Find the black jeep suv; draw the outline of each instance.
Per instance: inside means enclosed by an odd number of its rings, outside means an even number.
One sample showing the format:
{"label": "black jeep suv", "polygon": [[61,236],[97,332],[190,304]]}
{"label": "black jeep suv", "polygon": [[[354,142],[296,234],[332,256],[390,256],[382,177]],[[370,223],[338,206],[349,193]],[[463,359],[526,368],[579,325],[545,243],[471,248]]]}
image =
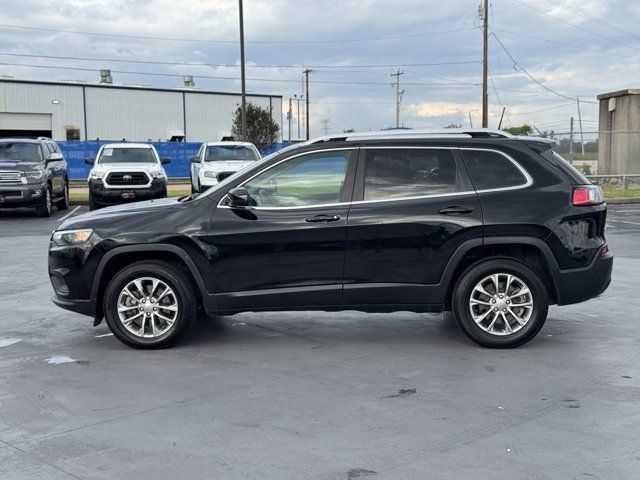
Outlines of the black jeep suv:
{"label": "black jeep suv", "polygon": [[35,207],[38,217],[50,217],[54,203],[61,210],[67,209],[69,205],[68,175],[67,164],[58,145],[50,139],[41,137],[37,139],[0,139],[0,208],[15,207]]}
{"label": "black jeep suv", "polygon": [[246,311],[289,310],[336,310],[432,312],[451,309],[462,330],[474,341],[488,347],[516,347],[533,338],[542,327],[550,304],[565,305],[584,301],[602,293],[609,285],[613,260],[604,238],[606,208],[601,191],[555,153],[553,140],[513,137],[489,129],[439,133],[353,134],[323,138],[273,154],[231,176],[203,194],[116,207],[67,220],[51,237],[48,267],[58,306],[94,317],[96,325],[105,317],[111,330],[123,343],[140,348],[164,347],[175,343],[190,327],[201,305],[206,312],[225,315]]}

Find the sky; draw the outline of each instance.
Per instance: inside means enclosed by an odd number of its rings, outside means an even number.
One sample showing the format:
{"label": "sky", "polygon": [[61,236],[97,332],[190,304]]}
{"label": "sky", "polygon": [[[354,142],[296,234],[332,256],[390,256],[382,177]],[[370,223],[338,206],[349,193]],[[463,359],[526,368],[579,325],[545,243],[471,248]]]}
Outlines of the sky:
{"label": "sky", "polygon": [[[309,67],[311,136],[337,132],[347,129],[376,130],[395,126],[396,91],[390,74],[401,69],[401,125],[412,128],[439,128],[451,124],[481,126],[482,40],[477,0],[322,0],[244,0],[247,82],[247,92],[283,95],[286,114],[289,97],[303,95],[302,70]],[[193,75],[197,89],[239,92],[238,1],[226,0],[3,0],[0,12],[0,75],[21,79],[98,81],[100,68],[111,68],[114,83],[174,87],[182,85],[182,75]],[[503,126],[530,124],[542,131],[568,132],[572,115],[578,128],[578,102],[585,132],[597,130],[597,94],[640,86],[640,35],[636,29],[640,16],[640,2],[624,0],[492,0],[489,11],[489,126],[496,129],[504,106]],[[293,138],[297,137],[297,102],[293,102]],[[283,137],[288,136],[285,118]]]}

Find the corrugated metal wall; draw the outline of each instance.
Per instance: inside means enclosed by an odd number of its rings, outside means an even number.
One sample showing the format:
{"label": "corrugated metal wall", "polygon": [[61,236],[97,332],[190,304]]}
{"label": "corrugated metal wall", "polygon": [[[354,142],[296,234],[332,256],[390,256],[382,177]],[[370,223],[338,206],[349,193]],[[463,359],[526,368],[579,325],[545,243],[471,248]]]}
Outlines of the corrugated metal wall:
{"label": "corrugated metal wall", "polygon": [[77,128],[82,132],[84,131],[82,88],[74,85],[60,85],[38,84],[0,81],[0,112],[48,114],[52,116],[52,135],[57,139],[66,139],[66,126]]}
{"label": "corrugated metal wall", "polygon": [[[115,86],[60,84],[4,80],[0,79],[0,112],[50,114],[52,118],[52,133],[54,140],[66,140],[66,126],[79,129],[81,140],[93,140],[100,139],[117,140],[125,138],[129,141],[165,141],[175,134],[184,133],[188,142],[216,141],[230,134],[233,115],[241,100],[240,95],[188,90],[162,90],[146,88],[119,88]],[[282,128],[282,97],[247,95],[247,101],[270,110],[277,124]],[[86,129],[84,105],[86,99]]]}

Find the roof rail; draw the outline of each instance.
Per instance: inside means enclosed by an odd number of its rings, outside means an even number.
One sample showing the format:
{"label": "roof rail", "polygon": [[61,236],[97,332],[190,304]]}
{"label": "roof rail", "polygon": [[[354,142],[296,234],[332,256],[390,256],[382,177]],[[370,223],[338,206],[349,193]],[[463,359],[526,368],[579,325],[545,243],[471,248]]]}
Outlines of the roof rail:
{"label": "roof rail", "polygon": [[351,141],[392,138],[397,139],[441,138],[511,138],[514,136],[501,130],[484,128],[468,129],[459,129],[418,130],[405,130],[366,132],[357,132],[322,136],[310,141],[309,144],[332,141]]}

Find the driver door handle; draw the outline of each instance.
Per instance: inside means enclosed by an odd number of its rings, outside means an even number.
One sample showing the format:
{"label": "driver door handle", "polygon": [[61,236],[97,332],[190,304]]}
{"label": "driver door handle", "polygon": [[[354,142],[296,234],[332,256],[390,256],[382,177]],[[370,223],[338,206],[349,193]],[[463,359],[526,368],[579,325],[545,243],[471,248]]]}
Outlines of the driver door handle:
{"label": "driver door handle", "polygon": [[304,220],[309,223],[323,223],[334,222],[340,220],[341,217],[338,215],[331,215],[322,214],[307,218]]}
{"label": "driver door handle", "polygon": [[452,206],[444,208],[438,210],[438,214],[449,215],[456,215],[467,214],[472,213],[474,209],[468,206]]}

